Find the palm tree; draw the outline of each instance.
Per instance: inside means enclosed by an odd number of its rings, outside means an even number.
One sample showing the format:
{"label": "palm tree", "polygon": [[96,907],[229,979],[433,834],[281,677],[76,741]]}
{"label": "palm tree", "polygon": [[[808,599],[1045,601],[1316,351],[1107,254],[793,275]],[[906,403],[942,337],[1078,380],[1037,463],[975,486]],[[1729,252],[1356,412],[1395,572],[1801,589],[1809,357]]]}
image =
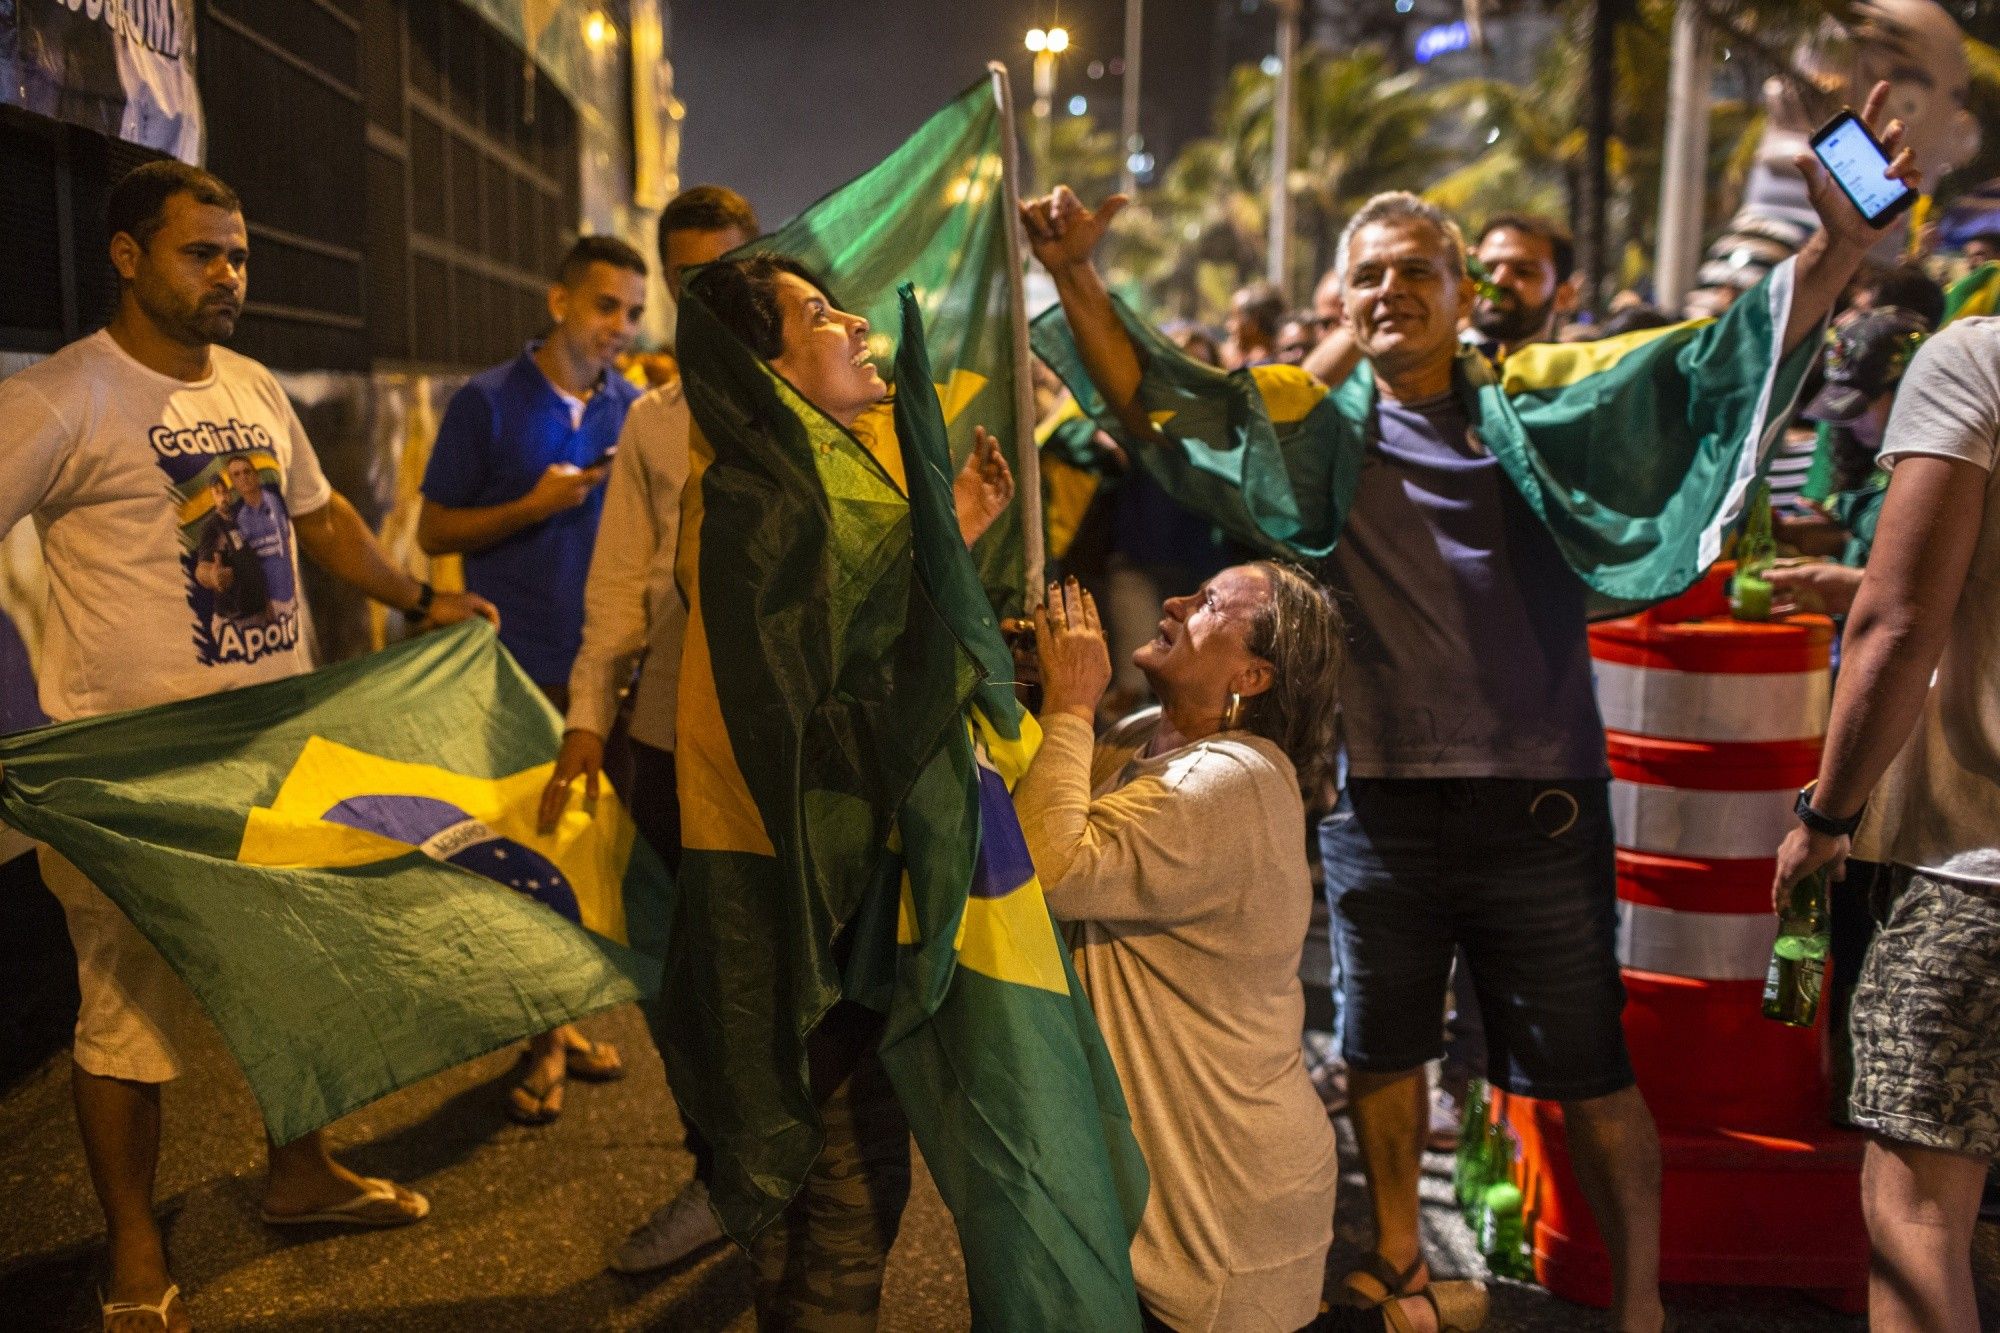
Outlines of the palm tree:
{"label": "palm tree", "polygon": [[[1275,79],[1247,64],[1233,71],[1216,113],[1214,133],[1186,145],[1165,170],[1158,185],[1143,192],[1112,258],[1114,274],[1136,284],[1162,314],[1219,320],[1232,289],[1262,272],[1268,209]],[[1414,76],[1397,74],[1382,51],[1363,48],[1342,56],[1312,50],[1301,56],[1296,85],[1294,152],[1286,176],[1300,240],[1289,287],[1296,298],[1331,261],[1340,226],[1361,201],[1381,189],[1418,187],[1450,163],[1454,152],[1434,128],[1453,103],[1450,95],[1421,87]]]}

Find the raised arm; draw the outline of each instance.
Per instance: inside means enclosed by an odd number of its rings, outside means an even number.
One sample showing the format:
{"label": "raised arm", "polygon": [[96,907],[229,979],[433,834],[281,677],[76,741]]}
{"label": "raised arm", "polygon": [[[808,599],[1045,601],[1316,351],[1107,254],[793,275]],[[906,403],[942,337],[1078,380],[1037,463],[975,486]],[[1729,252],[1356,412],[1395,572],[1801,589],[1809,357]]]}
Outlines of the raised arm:
{"label": "raised arm", "polygon": [[[1791,306],[1780,356],[1788,355],[1808,337],[1815,335],[1870,250],[1887,231],[1870,226],[1810,150],[1794,158],[1794,164],[1804,176],[1811,202],[1823,225],[1799,252]],[[1913,189],[1921,188],[1921,171],[1912,150],[1904,145],[1905,130],[1901,121],[1883,123],[1890,84],[1884,80],[1873,87],[1859,115],[1892,157],[1884,176],[1896,178]]]}
{"label": "raised arm", "polygon": [[1128,428],[1140,436],[1151,435],[1151,426],[1136,403],[1143,370],[1137,349],[1120,321],[1092,257],[1110,222],[1129,200],[1123,195],[1111,195],[1093,212],[1066,186],[1057,186],[1051,195],[1021,203],[1020,214],[1034,253],[1052,277],[1085,367],[1095,387]]}

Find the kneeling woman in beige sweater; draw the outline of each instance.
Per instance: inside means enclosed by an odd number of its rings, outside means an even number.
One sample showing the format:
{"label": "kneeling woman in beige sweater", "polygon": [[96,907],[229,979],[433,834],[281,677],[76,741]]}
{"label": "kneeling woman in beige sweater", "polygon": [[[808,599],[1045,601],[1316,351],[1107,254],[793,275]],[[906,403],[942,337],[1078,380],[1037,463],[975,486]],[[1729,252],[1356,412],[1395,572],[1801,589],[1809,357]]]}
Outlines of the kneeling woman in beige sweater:
{"label": "kneeling woman in beige sweater", "polygon": [[1152,1177],[1151,1194],[1131,1255],[1147,1314],[1174,1330],[1299,1330],[1318,1313],[1338,1175],[1335,1133],[1302,1065],[1303,995],[1298,971],[1311,908],[1301,781],[1316,782],[1332,748],[1341,640],[1338,615],[1321,588],[1293,567],[1260,561],[1223,570],[1192,596],[1167,601],[1160,635],[1133,655],[1162,704],[1156,731],[1128,760],[1114,755],[1093,782],[1093,715],[1112,672],[1093,603],[1074,584],[1054,589],[1036,624],[1043,685],[1043,746],[1014,794],[1031,855],[1054,916],[1067,925],[1075,966],[1115,1061]]}

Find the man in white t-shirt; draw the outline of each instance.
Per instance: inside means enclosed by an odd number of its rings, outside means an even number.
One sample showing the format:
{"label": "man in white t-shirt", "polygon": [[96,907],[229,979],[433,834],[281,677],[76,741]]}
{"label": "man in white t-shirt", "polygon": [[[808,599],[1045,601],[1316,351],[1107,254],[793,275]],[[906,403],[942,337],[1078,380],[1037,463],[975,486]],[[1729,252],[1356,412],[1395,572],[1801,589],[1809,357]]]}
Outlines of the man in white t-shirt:
{"label": "man in white t-shirt", "polygon": [[[674,758],[678,677],[688,609],[674,578],[682,494],[689,472],[689,412],[678,377],[637,399],[624,420],[585,586],[582,642],[569,679],[566,727],[558,762],[542,797],[541,820],[553,828],[578,777],[584,778],[586,800],[594,801],[622,691],[633,690],[628,730],[632,774],[625,795],[640,833],[676,873],[680,857],[680,814]],[[761,228],[746,199],[725,187],[703,184],[683,192],[668,204],[659,221],[660,259],[670,295],[679,301],[682,273],[754,240]],[[696,1160],[695,1179],[635,1230],[611,1262],[620,1271],[639,1273],[667,1267],[722,1236],[707,1201],[707,1146],[689,1126],[686,1143]]]}
{"label": "man in white t-shirt", "polygon": [[[233,334],[246,292],[247,234],[238,198],[219,178],[174,160],[135,169],[113,190],[106,209],[121,300],[109,326],[0,383],[0,533],[32,516],[49,572],[48,620],[39,672],[41,707],[56,721],[149,706],[292,675],[312,668],[297,595],[296,549],[376,600],[437,624],[496,614],[486,601],[466,594],[437,593],[394,566],[353,507],[329,487],[294,410],[269,370],[216,344]],[[136,927],[64,857],[41,847],[43,876],[64,907],[79,962],[81,1005],[73,1051],[73,1097],[93,1183],[106,1218],[110,1267],[103,1324],[108,1329],[185,1328],[152,1210],[160,1128],[160,1084],[181,1073],[189,1028],[205,1021],[192,995]],[[332,1160],[317,1132],[272,1150],[262,1216],[273,1225],[315,1221],[381,1226],[416,1221],[429,1210],[424,1198],[387,1181],[363,1178]]]}
{"label": "man in white t-shirt", "polygon": [[1871,1239],[1870,1327],[1881,1330],[1978,1327],[1970,1254],[1983,1183],[2000,1150],[2000,672],[2000,318],[1964,318],[1928,340],[1906,372],[1878,460],[1892,472],[1868,564],[1845,629],[1842,670],[1818,781],[1799,795],[1799,819],[1779,851],[1778,901],[1798,879],[1824,866],[1841,867],[1851,850],[1892,867],[1899,892],[1887,922],[1870,947],[1852,1004],[1855,1073],[1852,1119],[1871,1133],[1863,1176],[1864,1209]]}

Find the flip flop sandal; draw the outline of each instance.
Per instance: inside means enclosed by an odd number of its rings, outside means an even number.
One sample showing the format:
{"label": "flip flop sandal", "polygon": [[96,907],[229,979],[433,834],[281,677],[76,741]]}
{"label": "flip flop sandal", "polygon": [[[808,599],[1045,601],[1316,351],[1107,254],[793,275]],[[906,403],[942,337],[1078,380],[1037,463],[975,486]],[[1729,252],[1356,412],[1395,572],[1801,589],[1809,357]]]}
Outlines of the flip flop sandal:
{"label": "flip flop sandal", "polygon": [[[559,1101],[554,1106],[550,1105],[551,1100],[558,1097],[565,1085],[566,1075],[559,1075],[545,1087],[537,1088],[531,1085],[525,1076],[509,1090],[505,1109],[508,1117],[516,1123],[528,1126],[548,1125],[558,1119],[562,1109]],[[520,1062],[523,1066],[534,1061],[533,1053],[523,1051]]]}
{"label": "flip flop sandal", "polygon": [[[1423,1289],[1410,1286],[1424,1267],[1425,1261],[1421,1254],[1399,1273],[1380,1252],[1371,1251],[1341,1279],[1341,1290],[1346,1295],[1348,1304],[1365,1308],[1394,1309],[1396,1300],[1419,1293]],[[1353,1286],[1353,1278],[1366,1275],[1384,1288],[1385,1296],[1376,1297],[1360,1291]]]}
{"label": "flip flop sandal", "polygon": [[420,1220],[428,1215],[431,1206],[425,1197],[385,1179],[363,1178],[363,1191],[343,1204],[306,1213],[274,1213],[266,1209],[261,1212],[262,1221],[269,1226],[332,1224],[374,1228],[401,1226]]}
{"label": "flip flop sandal", "polygon": [[180,1291],[178,1285],[170,1284],[159,1301],[154,1304],[138,1302],[104,1302],[100,1291],[102,1327],[108,1330],[113,1319],[121,1315],[136,1314],[151,1315],[158,1318],[163,1329],[170,1329],[172,1325],[168,1313],[169,1308],[179,1299]]}
{"label": "flip flop sandal", "polygon": [[571,1045],[565,1047],[566,1071],[568,1076],[590,1082],[610,1082],[624,1077],[626,1072],[616,1048],[609,1043],[601,1043],[585,1038],[581,1046]]}

